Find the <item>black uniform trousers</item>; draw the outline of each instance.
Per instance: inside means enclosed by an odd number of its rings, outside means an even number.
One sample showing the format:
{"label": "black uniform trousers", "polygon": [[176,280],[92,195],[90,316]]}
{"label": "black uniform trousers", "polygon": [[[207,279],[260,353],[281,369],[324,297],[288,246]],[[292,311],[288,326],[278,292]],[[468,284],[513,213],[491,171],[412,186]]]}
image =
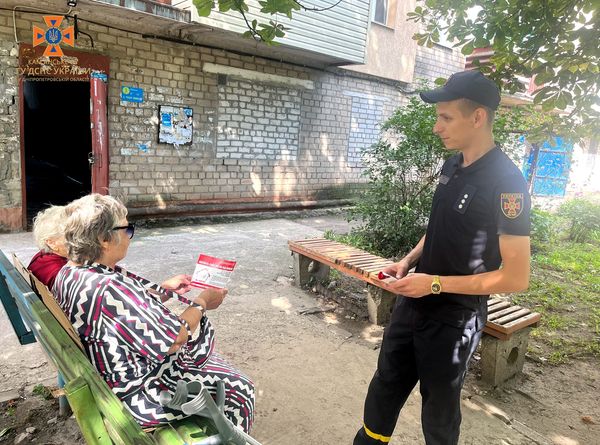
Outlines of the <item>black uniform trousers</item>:
{"label": "black uniform trousers", "polygon": [[457,327],[429,318],[416,307],[414,301],[404,297],[398,297],[389,325],[385,331],[378,361],[378,367],[370,384],[364,407],[364,424],[354,439],[353,445],[375,445],[389,442],[398,418],[400,410],[418,381],[422,398],[422,428],[427,445],[454,445],[458,443],[461,419],[460,395],[467,369],[467,365],[481,338],[481,327],[475,315],[462,327]]}

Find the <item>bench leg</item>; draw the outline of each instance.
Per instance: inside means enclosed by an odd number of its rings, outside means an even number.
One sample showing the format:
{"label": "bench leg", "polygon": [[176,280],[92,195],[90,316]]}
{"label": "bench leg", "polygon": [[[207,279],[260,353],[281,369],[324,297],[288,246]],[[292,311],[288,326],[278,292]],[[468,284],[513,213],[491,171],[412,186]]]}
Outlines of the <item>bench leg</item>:
{"label": "bench leg", "polygon": [[525,360],[531,327],[527,327],[515,332],[508,340],[501,340],[489,335],[482,336],[481,351],[481,362],[482,381],[492,386],[498,386],[522,372]]}
{"label": "bench leg", "polygon": [[329,275],[330,268],[327,266],[311,259],[296,252],[293,252],[294,262],[294,267],[295,283],[298,287],[302,287],[308,284],[313,277],[317,279],[326,279]]}
{"label": "bench leg", "polygon": [[368,290],[367,297],[367,306],[370,322],[379,325],[385,325],[389,322],[391,315],[397,296],[394,294],[378,287],[371,285],[366,286]]}
{"label": "bench leg", "polygon": [[[72,413],[67,397],[64,395],[58,398],[59,406],[59,416],[64,418],[69,417]],[[61,389],[64,389],[65,383],[64,379],[61,373],[59,371],[57,378],[58,387]]]}

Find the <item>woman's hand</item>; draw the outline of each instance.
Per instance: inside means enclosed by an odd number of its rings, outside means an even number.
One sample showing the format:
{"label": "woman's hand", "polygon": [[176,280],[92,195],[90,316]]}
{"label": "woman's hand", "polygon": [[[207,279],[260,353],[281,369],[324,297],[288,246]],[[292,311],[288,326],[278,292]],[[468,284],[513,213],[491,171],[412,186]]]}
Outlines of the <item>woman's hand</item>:
{"label": "woman's hand", "polygon": [[193,301],[202,305],[206,310],[210,310],[218,308],[220,306],[228,292],[228,289],[206,289]]}
{"label": "woman's hand", "polygon": [[179,295],[183,295],[191,290],[191,276],[184,274],[180,274],[168,279],[161,284],[161,287],[173,291]]}

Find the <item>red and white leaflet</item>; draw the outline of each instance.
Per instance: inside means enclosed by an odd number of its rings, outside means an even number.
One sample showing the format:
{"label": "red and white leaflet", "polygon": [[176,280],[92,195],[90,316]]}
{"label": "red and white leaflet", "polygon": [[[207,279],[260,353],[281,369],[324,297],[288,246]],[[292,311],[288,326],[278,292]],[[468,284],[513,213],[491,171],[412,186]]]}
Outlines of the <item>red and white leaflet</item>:
{"label": "red and white leaflet", "polygon": [[236,263],[235,261],[226,260],[217,258],[202,254],[199,255],[194,273],[193,273],[191,285],[198,288],[214,288],[216,289],[225,288],[228,282]]}

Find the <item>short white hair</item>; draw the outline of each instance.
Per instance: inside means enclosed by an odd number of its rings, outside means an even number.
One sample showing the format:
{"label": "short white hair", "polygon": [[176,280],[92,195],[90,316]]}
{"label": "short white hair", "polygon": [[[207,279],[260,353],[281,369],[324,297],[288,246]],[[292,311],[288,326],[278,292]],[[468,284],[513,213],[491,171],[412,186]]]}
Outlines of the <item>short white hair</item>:
{"label": "short white hair", "polygon": [[33,220],[33,236],[38,247],[45,252],[52,252],[52,249],[48,246],[47,241],[53,239],[60,239],[64,237],[64,224],[66,220],[65,206],[52,206],[39,212]]}
{"label": "short white hair", "polygon": [[66,244],[68,252],[68,258],[73,261],[79,263],[93,262],[99,259],[102,253],[101,241],[111,241],[116,237],[120,236],[120,233],[113,231],[114,227],[118,225],[120,220],[127,217],[127,209],[120,201],[110,196],[95,193],[82,197],[68,204],[66,208],[67,220],[64,231]]}

